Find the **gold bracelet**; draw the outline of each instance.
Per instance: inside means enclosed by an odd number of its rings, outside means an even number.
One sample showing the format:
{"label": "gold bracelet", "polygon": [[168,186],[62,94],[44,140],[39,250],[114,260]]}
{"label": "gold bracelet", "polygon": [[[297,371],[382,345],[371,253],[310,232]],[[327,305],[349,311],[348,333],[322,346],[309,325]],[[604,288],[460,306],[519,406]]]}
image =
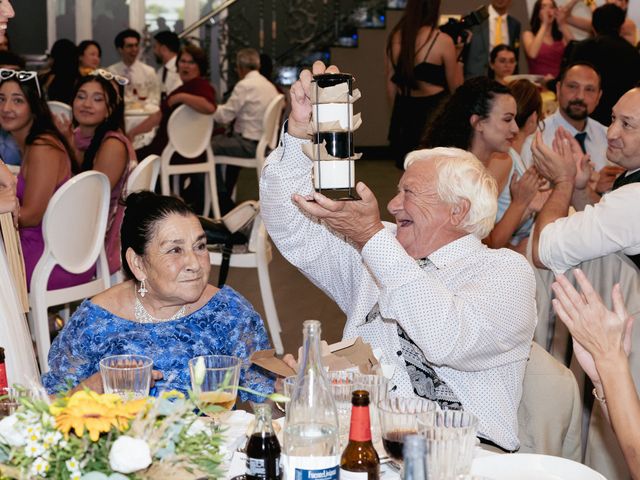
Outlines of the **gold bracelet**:
{"label": "gold bracelet", "polygon": [[592,393],[595,399],[603,404],[606,404],[606,399],[604,395],[602,397],[598,396],[597,391],[595,386],[592,391]]}

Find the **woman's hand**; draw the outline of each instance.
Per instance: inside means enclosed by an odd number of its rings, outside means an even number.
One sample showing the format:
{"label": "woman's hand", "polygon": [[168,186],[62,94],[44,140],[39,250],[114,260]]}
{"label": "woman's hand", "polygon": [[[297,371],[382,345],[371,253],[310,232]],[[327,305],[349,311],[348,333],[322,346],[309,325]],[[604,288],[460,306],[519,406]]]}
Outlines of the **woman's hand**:
{"label": "woman's hand", "polygon": [[60,132],[69,142],[73,144],[73,134],[72,121],[68,116],[62,115],[53,114],[53,119],[56,126]]}
{"label": "woman's hand", "polygon": [[177,93],[173,95],[170,95],[167,99],[167,105],[172,108],[176,105],[183,103],[182,96],[181,98],[182,93]]}
{"label": "woman's hand", "polygon": [[528,206],[535,196],[544,180],[541,180],[535,167],[531,167],[526,170],[522,176],[518,178],[515,174],[512,177],[510,184],[510,191],[512,202],[521,205]]}
{"label": "woman's hand", "polygon": [[609,356],[627,356],[631,346],[631,332],[633,319],[626,310],[619,284],[614,285],[612,292],[613,311],[608,310],[597,293],[581,270],[575,269],[574,274],[582,291],[581,295],[563,275],[558,275],[552,287],[556,297],[552,301],[554,309],[561,320],[568,328],[573,338],[575,355],[585,372],[596,385],[601,384],[597,368],[598,363]]}
{"label": "woman's hand", "polygon": [[310,96],[311,82],[314,75],[326,73],[339,73],[339,69],[334,66],[326,67],[322,61],[315,61],[312,67],[312,72],[305,69],[300,74],[299,80],[294,83],[290,89],[291,109],[287,128],[287,132],[291,135],[298,138],[307,139],[308,137],[307,131],[311,116],[311,103]]}

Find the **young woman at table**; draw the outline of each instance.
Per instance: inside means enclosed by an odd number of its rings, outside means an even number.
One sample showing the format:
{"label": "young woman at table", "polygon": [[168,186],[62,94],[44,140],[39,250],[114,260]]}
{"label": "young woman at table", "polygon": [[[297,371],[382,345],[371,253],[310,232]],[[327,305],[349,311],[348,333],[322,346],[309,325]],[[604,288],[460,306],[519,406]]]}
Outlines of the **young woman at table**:
{"label": "young woman at table", "polygon": [[489,167],[492,157],[498,155],[504,162],[504,170],[510,171],[512,163],[509,152],[520,131],[516,120],[518,111],[516,101],[508,88],[486,77],[475,77],[464,82],[442,107],[427,130],[424,141],[426,148],[445,146],[456,147],[470,151],[485,165],[499,182],[498,186],[500,191],[507,187],[511,193],[511,201],[492,231],[482,242],[493,248],[500,248],[507,245],[522,222],[528,207],[538,191],[541,181],[534,167],[528,168],[519,179],[514,174],[509,183]]}
{"label": "young woman at table", "polygon": [[184,85],[177,88],[162,102],[160,110],[150,116],[126,133],[131,140],[137,135],[148,132],[157,126],[158,129],[152,142],[147,146],[137,150],[138,158],[143,158],[151,154],[161,155],[168,142],[167,126],[170,115],[179,105],[187,105],[200,113],[211,114],[216,111],[216,94],[206,77],[208,70],[208,63],[205,51],[194,45],[185,45],[180,51],[177,57],[177,66],[179,75]]}
{"label": "young woman at table", "polygon": [[84,76],[92,72],[100,67],[101,59],[101,48],[98,42],[91,40],[83,40],[78,46],[78,51],[79,71],[81,76]]}
{"label": "young woman at table", "polygon": [[[0,126],[14,137],[21,151],[23,160],[17,180],[17,196],[20,202],[19,226],[21,243],[24,256],[27,279],[29,285],[33,271],[44,250],[44,241],[42,231],[42,220],[50,199],[58,188],[79,170],[68,142],[55,126],[46,102],[40,96],[40,90],[35,72],[13,71],[3,70],[3,75],[12,75],[0,83]],[[73,274],[56,266],[50,276],[48,289],[62,288],[86,282],[93,276],[94,268],[82,274]]]}
{"label": "young woman at table", "polygon": [[[221,354],[239,357],[242,361],[240,384],[266,394],[273,392],[274,380],[272,375],[249,362],[249,356],[255,351],[271,348],[262,319],[249,303],[228,285],[220,289],[208,284],[210,267],[205,235],[196,215],[179,199],[147,192],[137,192],[128,196],[121,232],[121,249],[123,266],[127,280],[82,303],[53,342],[49,355],[50,370],[41,380],[49,393],[67,389],[69,380],[74,387],[102,390],[98,361],[105,356],[120,354],[140,354],[152,357],[158,391],[175,389],[185,392],[191,388],[188,360],[201,355]],[[241,400],[261,400],[244,392],[238,392]]]}
{"label": "young woman at table", "polygon": [[123,204],[120,200],[126,195],[125,186],[130,171],[136,160],[135,152],[129,140],[124,134],[124,105],[121,89],[128,81],[125,77],[114,76],[108,71],[97,70],[77,81],[72,105],[74,130],[66,129],[67,134],[75,150],[76,158],[80,171],[95,170],[105,174],[109,178],[111,190],[109,213],[105,243],[110,272],[112,274],[120,269],[119,232],[124,210]]}
{"label": "young woman at table", "polygon": [[514,74],[517,62],[515,50],[510,45],[501,44],[494,47],[490,53],[489,72],[489,78],[495,79],[499,83],[503,85],[507,85],[505,78]]}

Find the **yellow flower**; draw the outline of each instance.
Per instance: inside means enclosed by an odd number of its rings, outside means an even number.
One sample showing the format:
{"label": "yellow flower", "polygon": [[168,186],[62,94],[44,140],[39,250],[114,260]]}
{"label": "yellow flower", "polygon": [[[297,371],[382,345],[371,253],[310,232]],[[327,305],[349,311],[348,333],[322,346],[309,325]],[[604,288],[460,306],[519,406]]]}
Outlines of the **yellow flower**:
{"label": "yellow flower", "polygon": [[135,400],[124,403],[118,395],[112,394],[100,394],[87,390],[74,393],[67,401],[65,406],[64,401],[51,406],[49,411],[55,416],[57,428],[67,437],[72,428],[79,437],[83,436],[85,427],[88,430],[91,440],[95,442],[99,439],[100,434],[108,432],[114,427],[122,431],[129,427],[129,423],[147,403],[146,399]]}

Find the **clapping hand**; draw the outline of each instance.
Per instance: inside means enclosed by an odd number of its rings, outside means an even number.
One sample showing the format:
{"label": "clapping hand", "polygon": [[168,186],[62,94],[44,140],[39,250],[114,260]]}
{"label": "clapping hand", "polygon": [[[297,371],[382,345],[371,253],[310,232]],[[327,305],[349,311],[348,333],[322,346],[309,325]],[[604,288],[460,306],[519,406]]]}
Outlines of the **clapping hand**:
{"label": "clapping hand", "polygon": [[553,149],[544,144],[541,132],[537,131],[531,148],[535,167],[541,175],[550,181],[553,185],[563,182],[570,182],[574,184],[577,170],[576,164],[572,152],[572,144],[566,137],[557,135],[553,142]]}
{"label": "clapping hand", "polygon": [[564,275],[558,275],[552,287],[556,297],[552,302],[555,312],[569,330],[573,338],[574,353],[585,372],[591,379],[594,384],[601,384],[597,369],[598,363],[606,357],[612,355],[628,355],[631,347],[631,332],[634,319],[627,313],[619,283],[614,286],[612,292],[613,311],[607,309],[600,297],[581,270],[575,269],[574,274],[583,294],[577,291]]}

